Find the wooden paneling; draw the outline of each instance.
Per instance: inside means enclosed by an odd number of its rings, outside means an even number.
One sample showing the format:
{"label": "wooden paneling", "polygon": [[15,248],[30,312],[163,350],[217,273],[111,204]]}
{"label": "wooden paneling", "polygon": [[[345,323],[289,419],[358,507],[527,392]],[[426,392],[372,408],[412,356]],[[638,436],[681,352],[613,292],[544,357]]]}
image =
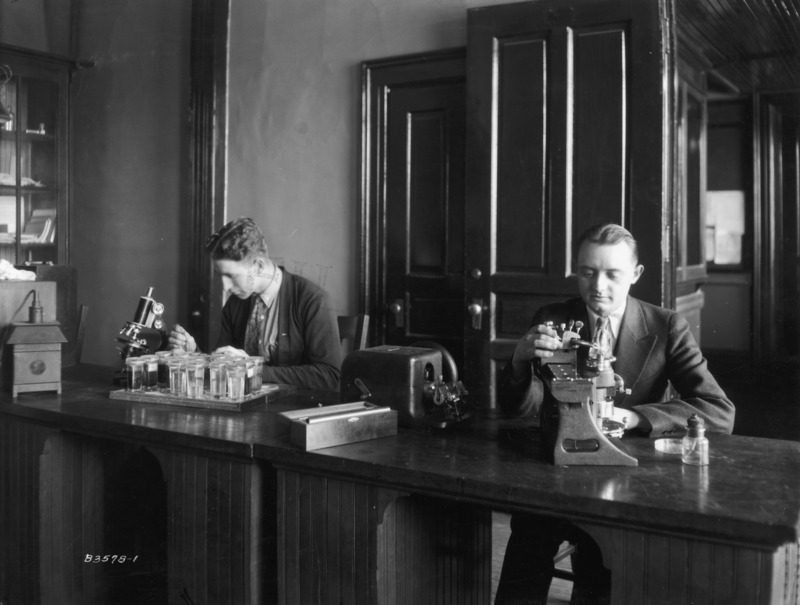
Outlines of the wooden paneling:
{"label": "wooden paneling", "polygon": [[[574,84],[574,89],[567,93],[574,110],[574,138],[570,146],[572,154],[571,169],[567,166],[567,178],[570,182],[571,194],[567,196],[570,229],[562,245],[570,246],[586,228],[594,224],[611,221],[624,225],[628,221],[630,204],[627,182],[628,174],[629,117],[628,103],[634,101],[626,96],[631,84],[627,80],[630,63],[630,36],[626,22],[598,27],[577,28],[568,35],[569,44],[566,50],[574,62],[573,72],[568,77]],[[571,259],[571,250],[567,248],[564,252]],[[565,268],[572,273],[571,261]]]}
{"label": "wooden paneling", "polygon": [[449,603],[454,605],[486,603],[491,589],[491,512],[487,509],[420,497],[404,497],[396,492],[363,484],[287,470],[279,470],[279,579],[282,587],[279,603],[377,603],[384,604]]}
{"label": "wooden paneling", "polygon": [[397,499],[387,507],[378,535],[379,603],[427,603],[478,604],[487,602],[491,586],[490,569],[491,538],[490,511],[473,506],[459,505],[429,498],[408,497]]}
{"label": "wooden paneling", "polygon": [[271,537],[276,534],[272,519],[264,516],[264,482],[261,468],[255,464],[228,459],[158,449],[154,451],[163,468],[168,491],[169,593],[172,602],[190,601],[193,605],[228,603],[232,605],[268,602],[275,599],[274,570],[267,565],[275,560],[266,552],[274,547]]}
{"label": "wooden paneling", "polygon": [[[278,520],[278,574],[280,589],[278,602],[283,604],[304,603],[376,603],[378,578],[376,574],[377,526],[382,510],[377,512],[375,489],[365,485],[341,482],[320,477],[280,470],[278,474]],[[336,519],[342,519],[343,523],[337,524]]]}
{"label": "wooden paneling", "polygon": [[[408,272],[444,276],[448,270],[449,237],[447,220],[448,198],[446,154],[448,116],[446,108],[434,110],[413,111],[405,115],[406,129],[401,136],[407,143],[406,163],[408,170],[404,189],[407,193],[406,211],[408,218],[408,229],[404,232],[397,229],[398,223],[390,213],[390,241],[394,232],[404,234],[408,239]],[[397,91],[392,97],[407,109],[411,102],[410,98],[403,100],[404,91]],[[458,254],[456,268],[460,267]]]}
{"label": "wooden paneling", "polygon": [[738,545],[704,541],[699,535],[696,539],[684,537],[643,533],[637,531],[597,526],[581,523],[581,527],[595,539],[603,553],[604,565],[612,571],[611,603],[664,605],[683,603],[719,603],[749,605],[784,603],[796,603],[800,596],[797,573],[799,544],[789,543],[774,550],[759,550]]}
{"label": "wooden paneling", "polygon": [[502,234],[495,243],[497,272],[532,273],[543,273],[547,267],[548,238],[547,219],[547,101],[548,91],[547,66],[548,38],[535,31],[531,35],[503,37],[497,40],[499,87],[496,92],[497,116],[497,199],[496,216],[498,232]]}
{"label": "wooden paneling", "polygon": [[79,605],[103,601],[104,577],[110,565],[86,562],[86,555],[103,556],[110,553],[105,549],[103,503],[104,493],[103,451],[96,442],[67,434],[54,434],[48,438],[39,462],[39,517],[41,576],[41,597],[43,603],[59,603]]}
{"label": "wooden paneling", "polygon": [[39,534],[39,457],[43,450],[47,434],[46,430],[31,424],[4,419],[0,424],[0,475],[2,479],[2,489],[0,493],[0,586],[2,590],[2,597],[10,603],[37,603],[41,602],[40,573],[41,568]]}

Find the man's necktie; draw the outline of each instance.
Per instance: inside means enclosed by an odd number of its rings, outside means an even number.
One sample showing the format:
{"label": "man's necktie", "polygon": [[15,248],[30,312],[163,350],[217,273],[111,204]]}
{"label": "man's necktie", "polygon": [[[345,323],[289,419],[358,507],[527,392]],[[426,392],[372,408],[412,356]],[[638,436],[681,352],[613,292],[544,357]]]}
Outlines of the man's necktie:
{"label": "man's necktie", "polygon": [[249,318],[245,334],[244,350],[248,355],[255,356],[261,355],[260,350],[260,343],[264,336],[268,309],[261,296],[255,296],[255,300],[253,305],[253,309]]}
{"label": "man's necktie", "polygon": [[595,327],[593,341],[603,353],[606,356],[611,356],[612,352],[610,328],[608,317],[598,317]]}

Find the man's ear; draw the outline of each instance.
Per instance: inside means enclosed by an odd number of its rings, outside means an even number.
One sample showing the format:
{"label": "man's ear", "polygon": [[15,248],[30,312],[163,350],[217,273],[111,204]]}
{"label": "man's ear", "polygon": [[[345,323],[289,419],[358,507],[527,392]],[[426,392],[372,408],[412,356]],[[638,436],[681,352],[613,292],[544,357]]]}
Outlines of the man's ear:
{"label": "man's ear", "polygon": [[260,276],[265,274],[267,266],[265,259],[259,256],[253,259],[253,263],[251,269],[255,274]]}
{"label": "man's ear", "polygon": [[644,266],[640,264],[637,264],[634,270],[632,281],[631,283],[636,283],[641,276],[644,270]]}

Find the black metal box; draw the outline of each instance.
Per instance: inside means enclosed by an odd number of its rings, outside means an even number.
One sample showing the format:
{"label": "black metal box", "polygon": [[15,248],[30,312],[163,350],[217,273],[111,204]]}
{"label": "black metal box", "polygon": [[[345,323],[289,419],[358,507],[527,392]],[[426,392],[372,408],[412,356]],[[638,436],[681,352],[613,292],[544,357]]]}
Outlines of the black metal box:
{"label": "black metal box", "polygon": [[[426,424],[426,389],[442,372],[442,356],[438,350],[424,348],[389,345],[383,345],[352,352],[344,359],[341,370],[340,402],[351,402],[359,399],[381,406],[388,406],[398,412],[398,422],[401,427],[412,427]],[[363,392],[358,383],[362,385],[369,394]]]}

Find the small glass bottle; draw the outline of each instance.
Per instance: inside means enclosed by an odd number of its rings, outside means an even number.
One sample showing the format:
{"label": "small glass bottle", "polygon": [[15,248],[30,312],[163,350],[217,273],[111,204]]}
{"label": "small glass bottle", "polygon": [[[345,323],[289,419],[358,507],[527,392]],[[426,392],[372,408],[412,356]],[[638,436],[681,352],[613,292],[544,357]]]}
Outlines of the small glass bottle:
{"label": "small glass bottle", "polygon": [[704,436],[705,430],[703,419],[693,413],[688,420],[687,425],[687,434],[683,437],[682,444],[682,463],[701,466],[709,464],[709,444],[708,439]]}

